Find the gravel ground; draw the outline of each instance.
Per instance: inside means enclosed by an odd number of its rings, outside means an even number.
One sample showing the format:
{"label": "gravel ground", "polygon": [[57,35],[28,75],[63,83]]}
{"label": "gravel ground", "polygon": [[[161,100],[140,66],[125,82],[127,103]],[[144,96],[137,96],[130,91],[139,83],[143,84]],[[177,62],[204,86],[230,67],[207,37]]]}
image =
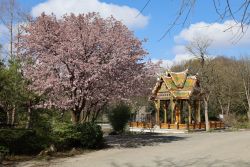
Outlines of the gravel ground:
{"label": "gravel ground", "polygon": [[114,146],[110,148],[73,157],[56,159],[48,162],[38,161],[33,161],[23,162],[17,165],[19,167],[43,166],[58,167],[167,167],[171,166],[176,167],[219,167],[223,166],[230,167],[250,167],[250,131],[244,131],[240,132],[217,132],[207,133],[201,132],[185,134],[167,135],[159,135],[153,134],[147,135],[143,134],[139,135],[111,136],[107,137],[108,144]]}

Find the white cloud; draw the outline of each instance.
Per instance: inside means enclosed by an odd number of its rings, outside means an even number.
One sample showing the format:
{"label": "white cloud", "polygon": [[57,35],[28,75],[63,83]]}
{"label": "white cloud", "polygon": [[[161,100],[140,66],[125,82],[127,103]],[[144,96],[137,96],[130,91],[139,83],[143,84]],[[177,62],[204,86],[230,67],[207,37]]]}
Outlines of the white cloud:
{"label": "white cloud", "polygon": [[98,12],[101,16],[105,18],[110,16],[113,15],[116,19],[121,21],[130,28],[134,29],[137,28],[142,28],[146,26],[148,24],[149,18],[148,16],[141,15],[137,16],[139,12],[137,9],[126,6],[121,6],[114,4],[110,3],[100,2],[100,0],[48,0],[45,2],[41,3],[36,6],[32,8],[31,14],[35,17],[39,16],[42,12],[49,14],[53,13],[58,17],[62,16],[67,13],[73,13],[75,14],[93,12]]}
{"label": "white cloud", "polygon": [[172,60],[173,64],[177,64],[187,60],[189,60],[194,58],[194,56],[189,54],[186,50],[186,49],[185,45],[176,45],[175,47],[174,45],[173,52],[175,56]]}
{"label": "white cloud", "polygon": [[194,58],[195,57],[187,53],[184,45],[176,45],[173,49],[173,54],[176,56],[172,59],[152,59],[152,62],[155,63],[159,62],[160,61],[162,62],[160,66],[166,69],[168,69],[172,67],[174,65],[179,64],[186,61]]}
{"label": "white cloud", "polygon": [[191,59],[195,58],[195,57],[187,53],[184,45],[177,45],[173,48],[173,52],[175,56],[173,59],[154,59],[150,60],[154,63],[158,63],[157,62],[161,61],[161,62],[160,66],[166,69],[170,69],[173,65],[176,65]]}
{"label": "white cloud", "polygon": [[[216,52],[221,53],[222,50],[225,54],[227,50],[240,50],[240,48],[245,48],[249,46],[250,44],[250,30],[246,30],[244,34],[241,33],[241,30],[239,26],[235,24],[235,22],[231,20],[227,21],[223,22],[225,23],[209,23],[201,22],[193,24],[192,24],[187,28],[183,29],[179,34],[174,37],[175,45],[172,50],[172,54],[176,56],[172,59],[168,60],[163,60],[163,62],[167,62],[167,64],[171,66],[182,62],[188,60],[195,58],[195,57],[188,53],[185,46],[187,43],[192,41],[198,38],[204,38],[212,41],[210,48],[213,52]],[[209,57],[216,57],[216,54],[210,53],[209,52]]]}
{"label": "white cloud", "polygon": [[195,57],[187,53],[183,53],[185,52],[176,54],[174,58],[172,59],[152,59],[153,64],[154,63],[158,63],[159,61],[161,62],[160,66],[166,69],[170,69],[173,65],[176,65],[191,59],[194,59]]}
{"label": "white cloud", "polygon": [[176,43],[182,43],[189,42],[198,37],[203,37],[207,38],[212,41],[211,48],[215,48],[213,49],[224,47],[222,48],[240,46],[245,46],[250,44],[250,30],[246,30],[244,34],[244,36],[241,32],[241,27],[231,20],[229,20],[222,23],[216,23],[218,22],[213,23],[209,23],[201,22],[193,24],[192,24],[187,28],[183,29],[178,35],[174,37]]}
{"label": "white cloud", "polygon": [[185,53],[176,54],[173,60],[172,60],[174,64],[176,64],[192,59],[196,58],[195,57],[189,54],[184,52]]}
{"label": "white cloud", "polygon": [[169,69],[173,64],[174,63],[170,60],[164,59],[152,59],[151,61],[154,63],[158,63],[160,61],[161,62],[160,66],[166,69]]}

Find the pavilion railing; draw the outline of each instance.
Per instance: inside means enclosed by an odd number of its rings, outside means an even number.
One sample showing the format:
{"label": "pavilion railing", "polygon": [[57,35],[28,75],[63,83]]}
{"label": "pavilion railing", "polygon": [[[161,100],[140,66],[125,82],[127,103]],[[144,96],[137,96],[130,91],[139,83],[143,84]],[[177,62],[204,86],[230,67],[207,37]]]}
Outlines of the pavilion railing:
{"label": "pavilion railing", "polygon": [[[187,129],[194,130],[201,129],[205,130],[205,123],[201,122],[203,123],[182,124],[177,124],[161,123],[160,126],[161,129]],[[154,124],[153,123],[145,122],[130,122],[129,125],[130,127],[139,128],[153,128],[154,126]],[[225,128],[225,124],[221,121],[210,121],[209,124],[211,129],[221,129]]]}

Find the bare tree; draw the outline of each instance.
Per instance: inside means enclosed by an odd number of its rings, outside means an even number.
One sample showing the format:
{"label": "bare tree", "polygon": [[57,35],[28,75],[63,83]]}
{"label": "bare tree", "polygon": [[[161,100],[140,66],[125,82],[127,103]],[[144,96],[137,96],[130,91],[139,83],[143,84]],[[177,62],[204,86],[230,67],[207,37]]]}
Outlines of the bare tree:
{"label": "bare tree", "polygon": [[1,10],[0,17],[0,24],[4,25],[7,28],[8,32],[7,34],[4,34],[9,46],[8,49],[5,49],[4,52],[8,57],[12,59],[15,58],[15,55],[18,54],[15,45],[18,44],[19,40],[19,38],[18,38],[21,33],[21,29],[20,27],[22,23],[26,21],[30,18],[28,14],[21,9],[16,0],[1,0],[0,3],[0,12]]}
{"label": "bare tree", "polygon": [[191,55],[195,56],[195,58],[199,59],[202,67],[204,67],[205,63],[205,60],[209,57],[207,56],[208,54],[208,49],[212,42],[213,41],[206,37],[196,37],[198,38],[194,38],[187,46],[186,44],[186,49]]}
{"label": "bare tree", "polygon": [[239,63],[238,64],[238,69],[240,76],[241,82],[243,86],[243,93],[245,97],[244,99],[246,99],[246,106],[243,100],[243,103],[246,109],[248,118],[250,121],[250,58],[248,57],[242,57]]}
{"label": "bare tree", "polygon": [[211,40],[208,39],[203,37],[204,38],[199,37],[201,38],[196,38],[187,45],[186,48],[189,53],[195,57],[200,60],[200,66],[196,71],[198,74],[198,78],[199,78],[202,97],[204,103],[205,119],[206,127],[206,131],[208,131],[210,127],[209,126],[208,108],[208,104],[210,95],[214,88],[214,84],[216,79],[214,73],[214,67],[213,62],[209,59],[208,54],[208,49],[211,44]]}
{"label": "bare tree", "polygon": [[[4,56],[10,61],[8,62],[17,63],[15,62],[16,60],[15,59],[18,54],[18,48],[17,50],[19,43],[19,37],[22,32],[20,31],[21,29],[20,27],[23,22],[27,21],[28,17],[29,18],[27,14],[20,8],[16,0],[1,0],[0,3],[0,12],[1,10],[0,17],[0,24],[4,25],[7,29],[8,31],[4,38],[6,39],[2,40],[8,45],[7,49],[3,48]],[[8,119],[7,123],[14,125],[15,121],[16,113],[16,101],[14,101],[12,107],[11,105],[12,110],[11,111],[7,111],[7,115]],[[17,92],[17,78],[14,78],[13,83],[15,85],[12,91]],[[15,97],[16,95],[18,93],[13,93]],[[16,69],[15,68],[17,74],[17,67]],[[14,98],[12,99],[17,99],[15,98]]]}
{"label": "bare tree", "polygon": [[223,115],[229,116],[232,105],[232,104],[237,103],[236,100],[240,100],[238,96],[239,96],[239,92],[238,94],[239,88],[238,80],[239,82],[239,77],[236,64],[237,60],[235,60],[227,58],[220,56],[218,56],[215,60],[214,64],[215,62],[216,75],[218,79],[215,84],[216,84],[215,89],[213,94],[214,96],[214,100],[215,98],[218,103],[221,111],[222,116]]}
{"label": "bare tree", "polygon": [[9,34],[9,46],[10,44],[9,56],[12,57],[13,53],[13,44],[14,46],[13,40],[14,28],[14,24],[16,17],[16,13],[14,11],[15,6],[16,8],[16,4],[14,0],[8,0],[10,1],[2,0],[0,6],[1,12],[0,19],[1,23],[8,29]]}

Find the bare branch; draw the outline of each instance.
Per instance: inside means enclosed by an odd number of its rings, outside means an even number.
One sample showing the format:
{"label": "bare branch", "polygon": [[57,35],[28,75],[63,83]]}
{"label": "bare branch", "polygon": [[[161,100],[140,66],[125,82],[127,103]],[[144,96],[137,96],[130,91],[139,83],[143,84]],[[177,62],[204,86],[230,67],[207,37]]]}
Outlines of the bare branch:
{"label": "bare branch", "polygon": [[230,15],[237,24],[237,20],[235,18],[233,12],[232,14],[231,6],[229,2],[229,0],[226,0],[227,5],[227,9],[228,9]]}
{"label": "bare branch", "polygon": [[151,0],[148,0],[147,2],[137,15],[136,17],[137,17],[142,14],[142,13],[144,10],[149,4]]}
{"label": "bare branch", "polygon": [[182,26],[184,27],[188,18],[189,18],[191,11],[194,9],[196,0],[182,0],[180,7],[180,10],[179,8],[178,13],[173,22],[168,28],[166,31],[159,40],[160,41],[164,38],[165,38],[167,34],[169,34],[172,29],[176,26],[184,14],[185,14],[185,16],[182,22]]}
{"label": "bare branch", "polygon": [[[222,0],[213,0],[212,3],[213,6],[217,15],[218,15],[220,21],[222,21],[226,19],[227,18],[231,18],[234,20],[236,27],[239,23],[239,29],[241,29],[241,32],[237,33],[236,36],[237,36],[235,42],[239,41],[244,35],[247,27],[248,27],[250,23],[250,19],[249,8],[250,0],[245,0],[241,2],[240,3],[240,7],[235,10],[232,7],[232,5],[229,0],[225,0],[225,2],[221,3]],[[183,28],[186,25],[187,21],[190,17],[190,13],[192,12],[196,5],[196,0],[182,0],[180,4],[180,6],[173,21],[168,27],[166,31],[164,33],[159,40],[160,42],[164,37],[165,39],[166,35],[170,34],[171,30],[177,26],[178,25],[182,25]],[[233,28],[235,26],[230,26],[224,31],[227,31]],[[147,3],[145,6],[149,5]]]}
{"label": "bare branch", "polygon": [[[221,20],[223,20],[225,16],[225,12],[224,14],[221,14],[219,11],[219,7],[218,9],[217,4],[215,1],[216,0],[213,0],[213,4],[217,14],[218,14]],[[221,2],[218,0],[217,0],[217,2]]]}

